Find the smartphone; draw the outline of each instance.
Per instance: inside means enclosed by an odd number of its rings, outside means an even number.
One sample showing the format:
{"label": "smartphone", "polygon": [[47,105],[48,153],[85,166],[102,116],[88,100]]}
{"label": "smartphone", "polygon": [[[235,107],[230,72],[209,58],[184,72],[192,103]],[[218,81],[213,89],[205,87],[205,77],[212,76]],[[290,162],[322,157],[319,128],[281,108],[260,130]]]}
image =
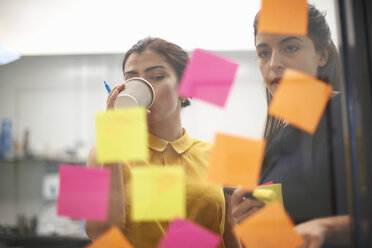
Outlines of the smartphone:
{"label": "smartphone", "polygon": [[[232,195],[235,190],[237,189],[236,187],[228,186],[224,186],[223,189],[224,193],[231,195]],[[253,196],[252,192],[248,192],[250,193],[247,193],[242,197],[255,199]]]}

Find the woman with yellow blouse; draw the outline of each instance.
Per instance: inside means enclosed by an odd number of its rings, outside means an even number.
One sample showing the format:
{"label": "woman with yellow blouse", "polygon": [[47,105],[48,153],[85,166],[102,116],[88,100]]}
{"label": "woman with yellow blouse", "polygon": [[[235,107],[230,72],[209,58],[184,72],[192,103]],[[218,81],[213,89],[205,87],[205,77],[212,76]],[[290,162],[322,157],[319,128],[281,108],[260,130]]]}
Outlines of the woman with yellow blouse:
{"label": "woman with yellow blouse", "polygon": [[[240,247],[239,243],[231,231],[230,217],[225,216],[226,211],[225,200],[222,188],[205,183],[203,180],[208,158],[212,145],[189,137],[186,130],[182,128],[180,113],[181,108],[190,104],[189,100],[178,95],[178,84],[188,59],[188,55],[183,49],[176,45],[158,38],[147,38],[137,42],[125,55],[123,61],[123,71],[125,80],[135,77],[141,77],[150,82],[154,89],[156,97],[153,105],[148,111],[147,119],[149,136],[149,160],[144,162],[117,164],[104,164],[103,166],[111,169],[112,173],[109,209],[109,216],[106,222],[86,221],[86,234],[92,239],[96,238],[113,225],[119,226],[133,246],[142,248],[151,247],[156,247],[168,226],[169,222],[135,222],[131,220],[131,194],[130,190],[131,174],[130,167],[148,164],[170,166],[181,166],[185,169],[186,181],[186,219],[202,226],[219,235],[224,240],[219,247]],[[112,108],[117,96],[126,86],[122,84],[114,87],[107,100],[107,108]],[[93,147],[88,158],[87,167],[100,167],[96,160],[96,151]]]}

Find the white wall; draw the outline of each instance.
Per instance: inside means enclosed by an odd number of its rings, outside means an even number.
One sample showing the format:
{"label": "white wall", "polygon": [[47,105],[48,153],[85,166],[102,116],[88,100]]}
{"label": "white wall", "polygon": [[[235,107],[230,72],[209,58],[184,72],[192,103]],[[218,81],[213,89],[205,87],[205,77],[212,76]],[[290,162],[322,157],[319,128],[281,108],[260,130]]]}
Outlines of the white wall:
{"label": "white wall", "polygon": [[[31,133],[30,140],[30,146],[36,154],[53,157],[64,155],[66,150],[74,148],[78,142],[84,143],[84,147],[80,149],[80,155],[84,160],[89,148],[94,142],[94,115],[97,111],[104,110],[107,94],[103,85],[103,80],[109,82],[112,86],[122,81],[121,63],[122,55],[81,55],[59,56],[26,56],[15,62],[0,67],[0,118],[11,118],[13,123],[13,134],[15,139],[22,142],[24,130],[29,127]],[[261,80],[257,65],[255,52],[220,52],[220,54],[241,63],[234,85],[225,110],[194,99],[192,105],[182,110],[183,124],[188,130],[191,135],[202,140],[213,141],[215,132],[220,131],[251,137],[260,137],[266,109]]]}
{"label": "white wall", "polygon": [[[17,52],[23,55],[60,54],[121,53],[137,41],[147,36],[157,36],[176,43],[188,50],[196,48],[203,48],[211,50],[249,50],[254,48],[252,23],[255,15],[260,7],[260,0],[189,0],[185,1],[175,0],[104,0],[0,0],[0,40]],[[319,8],[328,12],[327,19],[331,28],[332,33],[336,34],[334,0],[308,0]]]}

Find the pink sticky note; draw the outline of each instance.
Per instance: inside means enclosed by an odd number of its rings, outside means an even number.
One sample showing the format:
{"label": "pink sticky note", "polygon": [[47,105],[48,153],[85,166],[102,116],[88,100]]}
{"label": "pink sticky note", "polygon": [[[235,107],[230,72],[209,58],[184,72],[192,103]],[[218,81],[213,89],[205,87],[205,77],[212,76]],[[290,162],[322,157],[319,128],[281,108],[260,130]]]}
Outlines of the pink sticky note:
{"label": "pink sticky note", "polygon": [[221,241],[221,237],[214,233],[200,226],[189,221],[175,218],[171,223],[168,228],[167,235],[163,237],[157,248],[171,248],[175,247],[180,248],[191,248],[189,247],[198,248],[216,248]]}
{"label": "pink sticky note", "polygon": [[274,184],[273,181],[271,181],[264,183],[259,185],[259,186],[270,185]]}
{"label": "pink sticky note", "polygon": [[57,201],[57,214],[61,216],[67,216],[73,218],[85,218],[90,220],[103,221],[107,220],[107,215],[109,195],[109,191],[111,172],[109,169],[103,169],[87,168],[84,166],[71,165],[61,164],[59,168],[60,184],[59,189],[59,193]]}
{"label": "pink sticky note", "polygon": [[179,93],[181,95],[199,99],[216,105],[222,107],[224,107],[237,71],[239,64],[230,60],[215,54],[198,49],[195,49],[186,67],[180,82]]}

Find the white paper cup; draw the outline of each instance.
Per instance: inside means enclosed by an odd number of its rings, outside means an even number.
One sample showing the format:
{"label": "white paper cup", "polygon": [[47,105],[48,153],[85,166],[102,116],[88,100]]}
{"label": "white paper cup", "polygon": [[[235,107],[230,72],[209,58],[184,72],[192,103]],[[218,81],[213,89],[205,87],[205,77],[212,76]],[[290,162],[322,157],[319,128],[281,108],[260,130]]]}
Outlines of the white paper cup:
{"label": "white paper cup", "polygon": [[151,84],[146,80],[142,78],[138,77],[133,77],[125,82],[125,89],[121,92],[119,94],[116,99],[114,103],[114,109],[120,108],[135,107],[141,106],[147,109],[151,107],[155,99],[155,93],[153,88]]}

